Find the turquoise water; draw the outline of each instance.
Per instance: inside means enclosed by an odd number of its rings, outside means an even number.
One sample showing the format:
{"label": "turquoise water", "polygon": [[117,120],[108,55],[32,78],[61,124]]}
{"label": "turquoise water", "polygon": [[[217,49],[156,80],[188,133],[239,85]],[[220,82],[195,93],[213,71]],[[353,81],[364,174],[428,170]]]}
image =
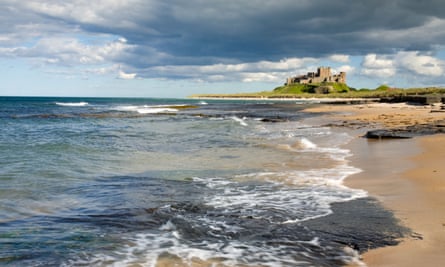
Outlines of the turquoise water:
{"label": "turquoise water", "polygon": [[228,101],[206,101],[182,99],[54,98],[0,98],[0,265],[17,266],[154,266],[163,262],[180,265],[192,265],[198,262],[215,262],[227,266],[333,266],[353,260],[356,255],[344,251],[344,245],[334,243],[300,226],[301,222],[331,214],[330,203],[347,201],[366,196],[365,192],[348,188],[342,185],[343,178],[359,171],[347,162],[350,151],[340,148],[352,138],[347,134],[333,131],[328,127],[306,125],[303,121],[308,115],[299,111],[305,106],[294,102]]}

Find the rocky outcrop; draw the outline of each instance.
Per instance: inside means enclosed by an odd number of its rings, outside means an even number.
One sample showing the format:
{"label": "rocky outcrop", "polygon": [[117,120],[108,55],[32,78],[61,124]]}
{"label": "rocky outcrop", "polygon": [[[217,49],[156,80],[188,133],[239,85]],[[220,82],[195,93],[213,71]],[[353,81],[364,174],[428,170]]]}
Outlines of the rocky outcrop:
{"label": "rocky outcrop", "polygon": [[404,102],[417,104],[424,105],[430,105],[440,103],[444,103],[445,105],[445,95],[439,94],[432,94],[428,95],[408,95],[402,96],[404,95],[388,97],[383,97],[381,98],[381,102],[390,103],[400,103]]}
{"label": "rocky outcrop", "polygon": [[366,133],[364,137],[371,139],[393,139],[397,138],[399,139],[412,138],[418,136],[429,135],[441,133],[445,133],[445,121],[436,122],[431,124],[426,124],[414,125],[403,128],[370,130]]}

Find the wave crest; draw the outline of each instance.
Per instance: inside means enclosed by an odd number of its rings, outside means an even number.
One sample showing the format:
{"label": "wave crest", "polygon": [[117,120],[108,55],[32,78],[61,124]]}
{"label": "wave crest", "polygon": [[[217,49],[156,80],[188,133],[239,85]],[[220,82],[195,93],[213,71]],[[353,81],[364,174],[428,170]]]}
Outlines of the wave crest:
{"label": "wave crest", "polygon": [[90,103],[86,102],[83,102],[83,101],[81,102],[55,102],[56,105],[60,106],[77,107],[87,106]]}

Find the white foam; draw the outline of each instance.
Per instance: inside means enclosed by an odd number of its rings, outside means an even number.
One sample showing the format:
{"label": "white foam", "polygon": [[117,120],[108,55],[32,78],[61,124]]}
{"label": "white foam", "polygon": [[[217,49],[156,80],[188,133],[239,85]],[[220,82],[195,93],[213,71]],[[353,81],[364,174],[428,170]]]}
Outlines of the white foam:
{"label": "white foam", "polygon": [[[332,169],[317,169],[302,171],[278,172],[261,172],[235,176],[234,179],[218,178],[192,178],[195,183],[202,183],[210,188],[215,194],[204,196],[204,203],[217,209],[222,213],[237,214],[251,218],[267,219],[273,223],[294,223],[331,214],[330,204],[365,196],[365,191],[351,189],[342,185],[341,181],[347,176],[360,170],[346,164],[342,164]],[[210,216],[196,214],[190,224],[207,225],[211,235],[215,238],[210,241],[203,241],[190,247],[190,241],[184,239],[179,233],[176,225],[170,221],[165,222],[158,230],[151,233],[143,233],[125,237],[125,247],[113,252],[113,256],[97,254],[90,260],[91,266],[101,266],[105,263],[110,266],[156,266],[160,263],[162,255],[174,255],[179,258],[169,257],[167,264],[176,264],[182,266],[192,266],[198,259],[213,265],[236,266],[240,265],[265,266],[294,266],[311,264],[296,259],[295,255],[282,253],[289,248],[286,244],[274,246],[264,242],[247,243],[240,240],[226,240],[228,233],[236,234],[244,229],[239,226],[227,223]],[[356,251],[349,249],[341,259],[345,262],[350,262],[363,266]],[[314,237],[311,241],[295,241],[323,249],[318,238]],[[288,216],[287,218],[267,217],[271,210],[275,211],[281,216]],[[295,251],[306,258],[312,257],[306,251]],[[260,181],[268,181],[263,183],[248,183],[255,180]],[[289,184],[284,185],[284,179]]]}
{"label": "white foam", "polygon": [[86,106],[90,103],[86,102],[55,102],[56,105],[61,106],[78,107]]}
{"label": "white foam", "polygon": [[301,138],[294,144],[294,148],[295,147],[303,149],[313,149],[317,148],[317,145],[309,140],[310,139],[305,138]]}
{"label": "white foam", "polygon": [[[192,247],[182,243],[168,235],[144,234],[138,234],[133,237],[129,237],[126,247],[119,251],[114,251],[113,256],[101,254],[96,254],[93,259],[73,261],[61,266],[83,265],[94,266],[141,266],[154,267],[162,263],[168,266],[194,266],[201,261],[207,266],[277,266],[312,266],[313,263],[299,259],[298,254],[308,259],[313,258],[307,251],[295,251],[295,253],[283,253],[284,250],[292,248],[292,243],[290,246],[282,245],[277,246],[269,245],[267,241],[250,244],[234,240],[229,242],[213,240],[211,242],[203,241],[195,247]],[[360,266],[367,266],[360,259],[357,251],[346,247],[344,256],[340,256],[342,261]],[[298,242],[321,248],[318,237],[310,241],[304,241]],[[171,257],[163,258],[163,255],[173,255],[178,257]]]}
{"label": "white foam", "polygon": [[345,246],[343,250],[347,255],[348,256],[343,256],[342,259],[344,262],[348,263],[348,266],[357,266],[364,267],[368,266],[361,260],[361,257],[358,251],[348,246]]}
{"label": "white foam", "polygon": [[118,106],[112,109],[115,109],[113,110],[124,111],[136,111],[138,108],[138,106],[131,105],[128,105],[124,106]]}
{"label": "white foam", "polygon": [[247,126],[249,125],[245,122],[246,118],[240,118],[236,116],[233,116],[230,118],[237,122],[242,126]]}
{"label": "white foam", "polygon": [[[162,259],[162,255],[174,255],[178,257],[168,257],[166,264],[177,266],[195,266],[197,260],[205,261],[210,266],[237,266],[241,265],[246,266],[297,266],[301,263],[308,264],[308,262],[297,261],[292,254],[282,254],[283,246],[273,246],[267,245],[267,242],[258,242],[257,245],[248,245],[242,242],[236,241],[227,242],[221,241],[214,241],[210,242],[204,241],[197,247],[191,247],[176,240],[167,235],[143,234],[138,234],[134,237],[129,239],[125,249],[115,252],[113,256],[101,254],[97,254],[90,261],[80,260],[64,265],[69,266],[81,264],[87,264],[90,266],[102,266],[105,264],[108,266],[148,266],[152,267],[157,266]],[[303,255],[305,252],[298,252]]]}
{"label": "white foam", "polygon": [[321,247],[321,245],[318,237],[314,237],[312,240],[308,241],[299,241],[299,243],[302,243],[309,244],[316,247]]}
{"label": "white foam", "polygon": [[[146,114],[167,113],[173,113],[178,111],[177,109],[170,107],[172,106],[162,105],[156,105],[152,106],[146,105],[139,106],[135,105],[128,105],[124,106],[119,106],[112,108],[115,110],[127,112],[136,112],[140,114]],[[177,105],[175,106],[179,106],[181,105]]]}
{"label": "white foam", "polygon": [[176,225],[175,225],[169,220],[168,222],[162,225],[159,229],[162,231],[167,231],[176,230]]}
{"label": "white foam", "polygon": [[[353,189],[347,187],[343,185],[343,180],[348,176],[360,171],[361,170],[347,165],[340,165],[335,168],[318,169],[302,171],[272,172],[252,173],[244,175],[237,175],[232,183],[228,184],[226,179],[218,178],[208,179],[209,187],[221,191],[221,193],[209,196],[206,201],[208,205],[231,212],[239,211],[246,216],[265,219],[275,223],[294,223],[328,215],[332,212],[330,205],[336,202],[343,202],[367,196],[365,191]],[[253,187],[247,181],[266,181]],[[270,213],[271,210],[278,211],[279,216]],[[247,182],[248,183],[236,182],[236,180]]]}
{"label": "white foam", "polygon": [[171,113],[179,111],[176,109],[170,108],[152,107],[145,107],[143,108],[138,108],[136,111],[140,114],[148,114],[165,113]]}

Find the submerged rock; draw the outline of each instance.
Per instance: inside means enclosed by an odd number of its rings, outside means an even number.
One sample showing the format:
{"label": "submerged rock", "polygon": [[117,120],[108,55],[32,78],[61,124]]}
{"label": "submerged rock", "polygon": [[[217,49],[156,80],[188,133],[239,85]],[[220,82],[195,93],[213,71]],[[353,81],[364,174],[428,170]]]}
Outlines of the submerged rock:
{"label": "submerged rock", "polygon": [[259,121],[264,122],[270,122],[274,123],[279,122],[284,122],[288,121],[288,120],[284,118],[280,118],[279,117],[275,118],[263,118]]}
{"label": "submerged rock", "polygon": [[409,236],[412,232],[409,228],[404,227],[391,211],[384,209],[379,202],[375,199],[367,197],[346,202],[332,204],[333,213],[327,216],[304,222],[303,225],[308,228],[319,236],[321,240],[326,240],[352,248],[361,253],[380,247],[391,246],[397,245],[403,237]]}

